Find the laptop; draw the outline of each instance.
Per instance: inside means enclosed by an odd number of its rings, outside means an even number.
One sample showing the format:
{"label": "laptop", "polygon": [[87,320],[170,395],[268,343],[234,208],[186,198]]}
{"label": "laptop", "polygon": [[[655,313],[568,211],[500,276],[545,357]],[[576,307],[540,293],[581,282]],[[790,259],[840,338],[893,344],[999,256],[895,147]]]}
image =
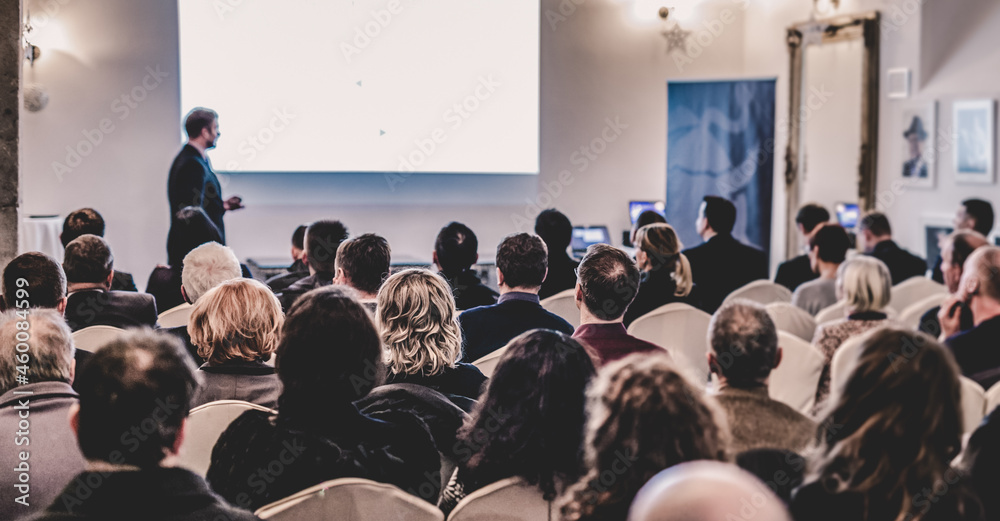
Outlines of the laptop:
{"label": "laptop", "polygon": [[857,224],[860,215],[858,205],[854,203],[837,203],[835,206],[836,214],[838,223],[846,229],[853,229]]}
{"label": "laptop", "polygon": [[598,226],[575,226],[573,229],[571,247],[574,255],[581,255],[585,253],[588,247],[594,244],[612,244],[607,226],[600,225]]}
{"label": "laptop", "polygon": [[639,215],[648,210],[651,210],[665,217],[665,203],[662,201],[629,201],[629,213],[632,225],[634,225],[638,219]]}

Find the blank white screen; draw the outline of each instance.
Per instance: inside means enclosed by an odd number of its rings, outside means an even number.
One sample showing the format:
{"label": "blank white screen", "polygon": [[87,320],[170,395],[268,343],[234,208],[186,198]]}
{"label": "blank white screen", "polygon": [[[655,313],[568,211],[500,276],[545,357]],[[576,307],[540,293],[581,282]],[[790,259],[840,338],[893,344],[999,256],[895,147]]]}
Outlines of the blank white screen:
{"label": "blank white screen", "polygon": [[211,157],[216,170],[259,172],[336,172],[537,173],[539,160],[539,0],[179,0],[181,110],[185,113],[198,105],[218,111],[221,136]]}

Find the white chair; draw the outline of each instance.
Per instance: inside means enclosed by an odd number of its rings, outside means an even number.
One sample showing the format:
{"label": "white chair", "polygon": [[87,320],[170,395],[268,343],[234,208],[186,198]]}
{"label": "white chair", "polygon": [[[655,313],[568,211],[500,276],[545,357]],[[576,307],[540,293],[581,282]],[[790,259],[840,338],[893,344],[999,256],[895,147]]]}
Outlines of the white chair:
{"label": "white chair", "polygon": [[774,302],[766,306],[766,310],[774,322],[776,327],[780,331],[785,331],[794,335],[808,342],[812,342],[817,324],[815,319],[806,311],[790,303],[782,302]]}
{"label": "white chair", "polygon": [[1000,382],[991,386],[989,390],[986,391],[986,398],[987,402],[985,411],[984,411],[987,415],[993,411],[1000,403]]}
{"label": "white chair", "polygon": [[797,336],[784,331],[778,331],[778,343],[782,350],[782,358],[780,364],[771,372],[769,382],[769,394],[771,398],[786,404],[804,414],[809,415],[814,405],[816,392],[825,360],[823,355],[819,350]]}
{"label": "white chair", "polygon": [[768,280],[755,280],[731,292],[723,301],[723,305],[735,299],[747,299],[765,305],[775,302],[791,302],[792,296],[792,292],[786,287]]}
{"label": "white chair", "polygon": [[658,345],[669,351],[678,367],[694,384],[704,388],[707,382],[709,371],[707,360],[707,337],[710,315],[689,305],[682,303],[669,303],[637,319],[629,326],[628,331],[631,335]]}
{"label": "white chair", "polygon": [[904,309],[900,314],[899,321],[912,329],[918,329],[920,320],[925,313],[931,309],[940,305],[947,298],[947,294],[933,294],[917,301]]}
{"label": "white chair", "polygon": [[564,319],[568,322],[575,328],[579,327],[580,323],[580,312],[575,303],[575,288],[562,291],[545,299],[540,302],[541,306],[548,311]]}
{"label": "white chair", "polygon": [[206,476],[210,463],[212,450],[223,431],[239,416],[248,410],[255,410],[268,412],[276,414],[276,411],[248,402],[237,400],[221,400],[212,402],[193,408],[189,413],[186,438],[183,442],[178,455],[178,461],[179,465],[203,477]]}
{"label": "white chair", "polygon": [[480,369],[480,370],[486,377],[490,378],[503,355],[506,352],[507,348],[506,346],[496,350],[489,354],[473,362],[473,365]]}
{"label": "white chair", "polygon": [[960,376],[961,390],[961,404],[963,415],[963,433],[971,433],[976,429],[985,415],[988,401],[986,392],[976,381],[964,376]]}
{"label": "white chair", "polygon": [[526,484],[521,478],[510,478],[492,484],[475,491],[460,501],[449,516],[447,521],[546,521],[559,519],[559,512],[552,502],[545,500],[539,488]]}
{"label": "white chair", "polygon": [[892,287],[889,307],[898,310],[904,310],[915,303],[933,295],[941,295],[942,299],[948,293],[947,287],[928,278],[922,276],[918,276],[907,279]]}
{"label": "white chair", "polygon": [[280,521],[296,521],[303,520],[318,521],[327,520],[348,521],[445,521],[442,512],[432,504],[391,485],[358,478],[342,478],[324,482],[283,499],[262,507],[255,512],[260,519]]}
{"label": "white chair", "polygon": [[857,362],[862,342],[870,332],[851,337],[844,341],[835,351],[831,360],[830,375],[830,391],[843,385],[853,370]]}
{"label": "white chair", "polygon": [[846,308],[846,302],[842,300],[821,310],[815,315],[815,321],[817,325],[836,320],[842,319],[847,317]]}
{"label": "white chair", "polygon": [[170,328],[183,326],[187,326],[189,318],[193,310],[193,306],[186,302],[162,312],[158,316],[158,322],[161,328]]}
{"label": "white chair", "polygon": [[101,325],[97,325],[84,328],[72,333],[72,337],[75,348],[90,352],[95,352],[123,332],[124,330],[116,327]]}

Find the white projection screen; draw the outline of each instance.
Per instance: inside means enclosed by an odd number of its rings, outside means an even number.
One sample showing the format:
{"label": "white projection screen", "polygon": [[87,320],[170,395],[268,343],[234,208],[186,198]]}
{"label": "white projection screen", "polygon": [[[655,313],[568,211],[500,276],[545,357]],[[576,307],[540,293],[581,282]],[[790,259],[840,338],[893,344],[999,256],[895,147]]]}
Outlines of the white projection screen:
{"label": "white projection screen", "polygon": [[215,170],[231,172],[377,172],[537,174],[539,166],[539,0],[179,0],[180,78],[182,115],[198,105],[218,111],[221,136],[211,157]]}

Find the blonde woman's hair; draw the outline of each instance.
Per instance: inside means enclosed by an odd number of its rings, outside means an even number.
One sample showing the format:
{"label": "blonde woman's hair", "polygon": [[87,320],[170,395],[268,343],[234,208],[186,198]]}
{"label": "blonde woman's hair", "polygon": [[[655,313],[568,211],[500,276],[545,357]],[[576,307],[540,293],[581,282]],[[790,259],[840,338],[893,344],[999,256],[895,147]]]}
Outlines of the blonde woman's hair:
{"label": "blonde woman's hair", "polygon": [[890,272],[883,262],[873,257],[867,256],[859,256],[842,263],[838,269],[836,283],[837,288],[842,292],[842,297],[846,302],[847,308],[852,312],[881,311],[889,302],[892,284]]}
{"label": "blonde woman's hair", "polygon": [[689,260],[682,252],[683,246],[673,227],[665,223],[654,223],[642,227],[636,233],[636,246],[648,255],[651,266],[650,271],[663,269],[669,271],[676,284],[675,296],[682,297],[689,295],[693,286],[693,278]]}
{"label": "blonde woman's hair", "polygon": [[246,360],[267,359],[276,350],[284,318],[279,301],[268,287],[256,280],[240,278],[223,282],[200,297],[194,306],[188,325],[191,341],[197,348],[199,356],[207,360],[210,365],[217,365],[230,360]]}
{"label": "blonde woman's hair", "polygon": [[390,276],[379,291],[377,299],[377,316],[381,337],[387,351],[387,364],[391,374],[435,375],[454,365],[461,352],[461,337],[454,300],[450,286],[441,276],[424,269],[407,269]]}

